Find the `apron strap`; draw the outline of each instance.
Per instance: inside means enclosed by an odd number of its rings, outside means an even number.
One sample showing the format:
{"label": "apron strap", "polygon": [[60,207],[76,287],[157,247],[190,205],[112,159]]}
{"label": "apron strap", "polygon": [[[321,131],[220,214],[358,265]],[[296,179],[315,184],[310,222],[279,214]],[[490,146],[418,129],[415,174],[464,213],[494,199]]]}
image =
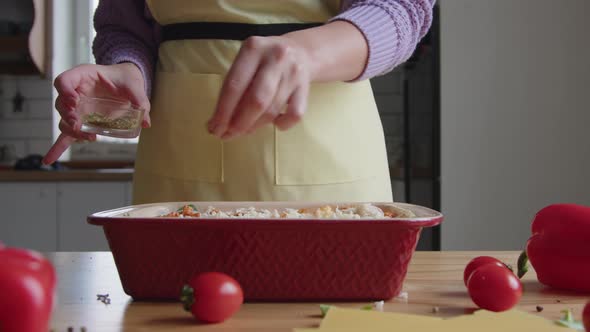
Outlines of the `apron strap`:
{"label": "apron strap", "polygon": [[252,36],[279,36],[291,32],[315,27],[323,25],[325,23],[289,23],[267,24],[226,23],[224,22],[191,22],[187,23],[179,23],[162,26],[162,41],[197,39],[244,40]]}

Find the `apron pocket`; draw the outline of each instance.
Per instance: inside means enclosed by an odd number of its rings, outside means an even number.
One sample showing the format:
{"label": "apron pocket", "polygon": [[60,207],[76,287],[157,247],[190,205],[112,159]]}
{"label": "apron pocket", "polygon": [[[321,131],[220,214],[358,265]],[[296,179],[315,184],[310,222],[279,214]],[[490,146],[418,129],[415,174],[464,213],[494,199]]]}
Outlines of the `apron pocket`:
{"label": "apron pocket", "polygon": [[157,72],[151,113],[152,127],[142,133],[140,145],[141,150],[141,167],[154,174],[176,179],[217,183],[223,182],[223,152],[222,141],[207,132],[207,123],[213,114],[216,106],[217,99],[223,80],[223,76],[214,74],[204,74]]}
{"label": "apron pocket", "polygon": [[353,83],[333,83],[311,84],[308,108],[301,122],[287,131],[276,130],[275,139],[276,185],[310,185],[344,183],[387,174],[387,160],[382,126],[369,82]]}

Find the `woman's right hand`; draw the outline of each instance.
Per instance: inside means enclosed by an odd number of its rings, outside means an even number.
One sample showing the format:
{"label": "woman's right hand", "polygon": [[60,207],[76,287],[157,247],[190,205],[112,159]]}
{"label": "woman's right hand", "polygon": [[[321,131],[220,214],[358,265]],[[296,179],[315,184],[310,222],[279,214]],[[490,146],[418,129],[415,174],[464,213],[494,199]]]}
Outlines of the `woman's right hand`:
{"label": "woman's right hand", "polygon": [[82,95],[90,97],[109,98],[129,101],[132,104],[146,110],[142,127],[146,128],[150,126],[150,120],[149,116],[150,104],[144,88],[144,79],[138,67],[131,63],[123,63],[112,65],[81,65],[60,74],[53,83],[58,93],[55,106],[61,117],[59,127],[61,134],[42,160],[44,164],[51,164],[56,161],[69,146],[77,140],[96,140],[96,135],[80,132],[81,120],[76,111]]}

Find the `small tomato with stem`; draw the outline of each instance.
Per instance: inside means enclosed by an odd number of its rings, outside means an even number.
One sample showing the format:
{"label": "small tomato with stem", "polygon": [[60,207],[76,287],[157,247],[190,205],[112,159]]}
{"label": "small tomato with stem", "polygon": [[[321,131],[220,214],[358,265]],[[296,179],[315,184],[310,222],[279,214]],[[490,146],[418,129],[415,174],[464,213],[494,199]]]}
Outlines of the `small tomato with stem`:
{"label": "small tomato with stem", "polygon": [[508,310],[515,306],[519,301],[522,295],[522,284],[515,274],[504,266],[499,266],[495,264],[488,264],[480,267],[473,272],[469,278],[467,286],[469,294],[474,303],[480,308],[496,312]]}
{"label": "small tomato with stem", "polygon": [[464,284],[467,286],[469,278],[475,270],[482,266],[489,264],[493,264],[502,267],[507,268],[507,266],[501,261],[493,257],[489,256],[479,256],[471,260],[466,266],[464,272]]}
{"label": "small tomato with stem", "polygon": [[208,272],[196,276],[189,281],[183,288],[181,298],[185,310],[191,312],[194,317],[200,321],[207,323],[219,323],[226,320],[239,310],[243,302],[243,292],[241,287],[237,281],[231,277],[225,274],[217,272]]}

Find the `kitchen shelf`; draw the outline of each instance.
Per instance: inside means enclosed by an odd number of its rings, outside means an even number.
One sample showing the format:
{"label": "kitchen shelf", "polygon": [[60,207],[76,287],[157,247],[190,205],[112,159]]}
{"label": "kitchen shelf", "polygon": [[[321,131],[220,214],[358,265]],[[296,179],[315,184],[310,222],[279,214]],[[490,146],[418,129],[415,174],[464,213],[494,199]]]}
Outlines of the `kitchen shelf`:
{"label": "kitchen shelf", "polygon": [[110,182],[117,181],[128,182],[132,181],[134,172],[133,169],[116,169],[72,170],[49,171],[27,170],[20,171],[12,170],[0,170],[0,182],[2,187],[8,182],[65,182],[69,181],[78,182]]}
{"label": "kitchen shelf", "polygon": [[14,53],[19,52],[28,53],[29,51],[28,39],[28,35],[18,35],[14,36],[0,36],[0,53]]}
{"label": "kitchen shelf", "polygon": [[31,62],[22,62],[16,63],[4,62],[0,62],[0,73],[4,74],[13,75],[35,75],[40,73],[39,69]]}
{"label": "kitchen shelf", "polygon": [[0,36],[0,54],[8,54],[20,58],[17,61],[13,60],[4,61],[0,60],[0,73],[12,75],[32,75],[39,74],[40,71],[29,57],[29,39],[28,35],[18,35],[16,36]]}

